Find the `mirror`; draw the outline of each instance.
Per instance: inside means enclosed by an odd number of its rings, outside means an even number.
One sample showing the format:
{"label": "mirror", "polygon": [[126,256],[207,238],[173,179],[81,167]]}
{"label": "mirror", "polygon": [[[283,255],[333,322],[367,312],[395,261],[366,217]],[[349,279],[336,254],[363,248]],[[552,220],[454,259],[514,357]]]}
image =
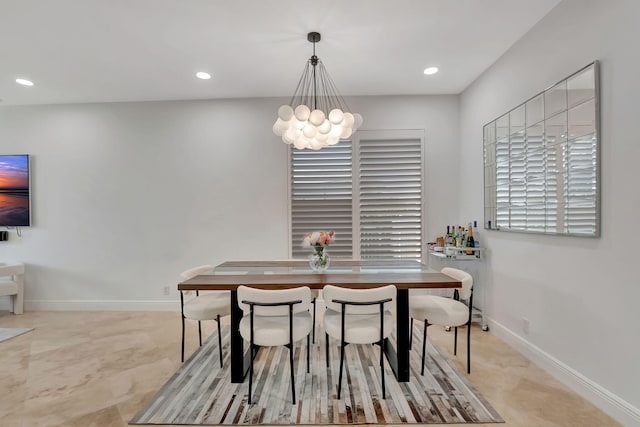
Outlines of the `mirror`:
{"label": "mirror", "polygon": [[599,201],[600,197],[599,168],[599,109],[598,62],[595,61],[484,126],[483,131],[484,159],[484,229],[595,237],[599,236]]}

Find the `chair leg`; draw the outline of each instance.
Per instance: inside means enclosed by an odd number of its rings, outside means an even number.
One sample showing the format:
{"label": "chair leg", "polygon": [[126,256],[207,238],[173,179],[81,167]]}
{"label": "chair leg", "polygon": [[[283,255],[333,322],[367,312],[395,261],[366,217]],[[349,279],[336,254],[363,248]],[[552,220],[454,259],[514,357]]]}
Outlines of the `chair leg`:
{"label": "chair leg", "polygon": [[413,332],[413,318],[411,318],[410,321],[410,329],[409,346],[409,350],[412,350]]}
{"label": "chair leg", "polygon": [[457,337],[458,327],[454,327],[454,350],[453,354],[456,355],[457,355]]}
{"label": "chair leg", "polygon": [[313,316],[312,323],[313,321],[312,334],[312,341],[315,345],[315,338],[316,318],[316,299],[315,297],[312,301],[313,307]]}
{"label": "chair leg", "polygon": [[470,337],[471,327],[471,323],[470,320],[467,326],[467,373],[470,374]]}
{"label": "chair leg", "polygon": [[201,321],[198,321],[198,325],[199,339],[199,345],[202,346],[202,340],[201,325]]}
{"label": "chair leg", "polygon": [[292,396],[292,400],[294,406],[296,404],[295,389],[294,368],[294,359],[293,354],[294,348],[292,343],[289,347],[290,357],[291,380]]}
{"label": "chair leg", "polygon": [[223,366],[223,360],[222,343],[221,330],[220,319],[220,315],[217,315],[217,321],[218,337],[219,349],[220,365],[221,369]]}
{"label": "chair leg", "polygon": [[342,376],[343,371],[344,359],[345,345],[344,340],[342,340],[341,345],[340,368],[339,366],[339,378],[338,387],[337,398],[340,399],[341,392]]}
{"label": "chair leg", "polygon": [[311,372],[310,371],[309,367],[310,365],[310,348],[309,335],[307,335],[307,373]]}
{"label": "chair leg", "polygon": [[253,372],[254,356],[253,358],[254,347],[253,343],[250,343],[251,359],[249,377],[249,381],[248,400],[248,404],[252,404],[252,386]]}
{"label": "chair leg", "polygon": [[424,376],[424,370],[426,357],[426,350],[427,332],[428,322],[425,318],[424,324],[423,337],[422,356],[422,360],[421,375]]}
{"label": "chair leg", "polygon": [[326,367],[329,368],[329,336],[326,332],[325,335],[325,344],[326,362]]}
{"label": "chair leg", "polygon": [[383,399],[386,399],[385,381],[384,362],[384,343],[382,340],[380,343],[380,363],[381,373],[382,393]]}

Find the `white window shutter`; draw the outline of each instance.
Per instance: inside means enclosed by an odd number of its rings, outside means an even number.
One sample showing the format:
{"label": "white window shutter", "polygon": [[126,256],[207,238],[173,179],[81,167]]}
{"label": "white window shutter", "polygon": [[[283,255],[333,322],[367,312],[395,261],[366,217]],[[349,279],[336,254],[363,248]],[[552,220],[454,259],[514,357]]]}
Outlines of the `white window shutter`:
{"label": "white window shutter", "polygon": [[311,253],[310,249],[300,247],[305,233],[322,230],[335,232],[336,240],[327,249],[332,257],[352,258],[353,251],[352,170],[352,141],[344,140],[333,146],[327,146],[318,151],[291,149],[291,220],[292,258],[305,258]]}
{"label": "white window shutter", "polygon": [[380,133],[357,135],[359,208],[360,254],[361,259],[421,259],[423,243],[423,143],[422,132],[389,132],[385,136]]}

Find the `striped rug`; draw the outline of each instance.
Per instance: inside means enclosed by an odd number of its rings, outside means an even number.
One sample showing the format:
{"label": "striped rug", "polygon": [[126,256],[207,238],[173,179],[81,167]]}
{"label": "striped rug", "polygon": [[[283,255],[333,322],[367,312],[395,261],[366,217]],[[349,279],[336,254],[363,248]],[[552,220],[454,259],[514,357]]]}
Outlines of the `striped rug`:
{"label": "striped rug", "polygon": [[0,342],[5,341],[33,330],[33,328],[0,328]]}
{"label": "striped rug", "polygon": [[386,399],[382,399],[379,360],[379,347],[367,345],[350,345],[346,347],[346,358],[341,399],[336,398],[339,362],[339,347],[334,339],[330,341],[330,368],[325,367],[324,333],[317,334],[316,343],[311,345],[311,360],[310,373],[306,374],[306,341],[302,341],[294,348],[297,405],[292,405],[291,399],[288,349],[281,347],[262,348],[254,361],[254,376],[253,405],[247,402],[248,382],[236,384],[230,382],[228,342],[229,332],[228,327],[223,332],[224,354],[224,368],[220,369],[215,333],[195,352],[132,420],[130,424],[220,425],[225,424],[329,424],[482,423],[503,422],[502,418],[455,367],[450,359],[429,342],[427,364],[424,377],[420,375],[422,333],[417,327],[414,331],[414,349],[411,353],[411,382],[401,383],[396,381],[386,361]]}

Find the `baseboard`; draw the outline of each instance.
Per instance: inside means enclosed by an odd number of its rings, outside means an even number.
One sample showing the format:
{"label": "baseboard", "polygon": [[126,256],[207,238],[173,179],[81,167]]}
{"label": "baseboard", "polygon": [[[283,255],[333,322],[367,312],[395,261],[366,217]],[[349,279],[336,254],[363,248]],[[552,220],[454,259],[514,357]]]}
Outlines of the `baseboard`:
{"label": "baseboard", "polygon": [[592,403],[625,426],[640,426],[640,409],[634,406],[575,370],[494,320],[485,316],[485,319],[489,325],[492,333],[506,342],[533,362],[580,395]]}
{"label": "baseboard", "polygon": [[24,311],[173,311],[180,312],[180,301],[150,300],[53,300],[24,300]]}

